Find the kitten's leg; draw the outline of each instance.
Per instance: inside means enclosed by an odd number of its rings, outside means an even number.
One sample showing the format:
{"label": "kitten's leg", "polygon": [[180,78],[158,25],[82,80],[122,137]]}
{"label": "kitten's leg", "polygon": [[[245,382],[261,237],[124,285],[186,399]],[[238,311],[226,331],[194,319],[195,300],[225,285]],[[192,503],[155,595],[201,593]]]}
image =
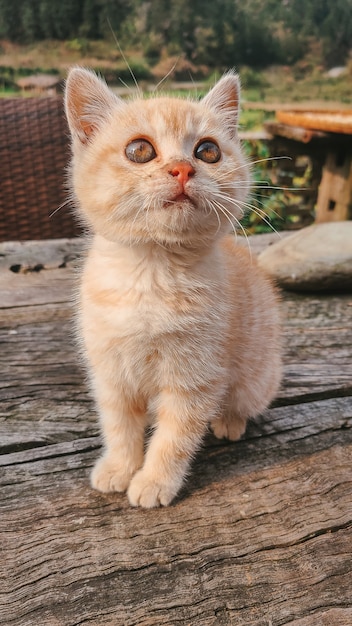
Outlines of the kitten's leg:
{"label": "kitten's leg", "polygon": [[250,389],[243,390],[238,384],[239,391],[234,387],[229,389],[222,404],[221,409],[218,414],[211,422],[210,426],[215,436],[219,439],[225,438],[234,441],[239,440],[246,430],[247,419],[250,417],[249,404],[250,406]]}
{"label": "kitten's leg", "polygon": [[94,488],[102,492],[121,491],[126,490],[134,473],[140,468],[143,462],[144,450],[145,408],[144,403],[129,399],[121,389],[117,389],[107,381],[99,381],[99,386],[95,385],[105,446],[105,450],[102,456],[96,463],[91,474],[91,483]]}
{"label": "kitten's leg", "polygon": [[177,392],[162,392],[157,412],[157,428],[151,439],[142,469],[136,473],[131,482],[128,491],[129,502],[134,506],[141,506],[149,508],[161,505],[168,505],[179,491],[193,455],[199,446],[207,429],[207,417],[215,411],[216,399],[202,396],[197,398],[195,394],[177,390]]}
{"label": "kitten's leg", "polygon": [[261,367],[259,374],[252,379],[245,375],[240,378],[238,378],[235,385],[231,386],[226,395],[222,410],[216,418],[212,420],[211,427],[214,433],[217,438],[226,438],[235,441],[239,439],[245,433],[247,420],[261,414],[269,406],[271,401],[277,394],[281,378],[281,368],[280,357],[279,353],[272,355],[270,367]]}
{"label": "kitten's leg", "polygon": [[235,441],[241,438],[241,436],[245,433],[247,420],[245,417],[241,417],[237,415],[224,414],[215,418],[211,423],[211,428],[215,436],[219,439],[225,438],[230,440]]}

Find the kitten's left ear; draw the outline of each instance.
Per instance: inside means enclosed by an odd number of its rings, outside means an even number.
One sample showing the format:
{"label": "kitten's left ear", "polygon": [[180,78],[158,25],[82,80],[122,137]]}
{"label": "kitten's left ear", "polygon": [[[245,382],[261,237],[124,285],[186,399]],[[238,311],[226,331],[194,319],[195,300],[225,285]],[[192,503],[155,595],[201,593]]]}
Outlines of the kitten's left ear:
{"label": "kitten's left ear", "polygon": [[202,100],[203,104],[212,109],[220,115],[222,115],[228,130],[232,136],[235,136],[237,132],[239,112],[240,90],[240,83],[239,78],[236,72],[230,71],[221,78]]}
{"label": "kitten's left ear", "polygon": [[82,144],[86,144],[88,140],[98,130],[102,123],[108,119],[111,113],[122,101],[112,93],[105,82],[92,72],[84,68],[76,67],[70,70],[66,83],[65,100],[65,110],[72,136],[78,138]]}

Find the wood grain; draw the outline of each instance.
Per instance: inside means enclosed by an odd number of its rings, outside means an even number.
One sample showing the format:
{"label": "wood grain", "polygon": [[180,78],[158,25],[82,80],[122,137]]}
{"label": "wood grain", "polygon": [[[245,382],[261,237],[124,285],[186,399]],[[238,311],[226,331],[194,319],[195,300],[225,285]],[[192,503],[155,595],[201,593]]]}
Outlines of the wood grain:
{"label": "wood grain", "polygon": [[[6,626],[71,626],[82,624],[101,626],[217,625],[256,626],[349,626],[352,622],[351,565],[351,471],[352,437],[351,296],[316,296],[283,294],[282,306],[285,335],[285,377],[280,395],[272,408],[249,424],[245,437],[239,443],[227,443],[208,436],[180,496],[170,508],[154,510],[132,510],[124,494],[103,495],[89,489],[89,474],[101,444],[92,403],[73,338],[72,290],[77,279],[71,262],[60,268],[61,255],[50,269],[15,273],[9,271],[4,254],[0,281],[6,297],[0,299],[0,403],[0,497],[1,561],[0,623]],[[50,264],[50,244],[45,244],[46,263]]]}

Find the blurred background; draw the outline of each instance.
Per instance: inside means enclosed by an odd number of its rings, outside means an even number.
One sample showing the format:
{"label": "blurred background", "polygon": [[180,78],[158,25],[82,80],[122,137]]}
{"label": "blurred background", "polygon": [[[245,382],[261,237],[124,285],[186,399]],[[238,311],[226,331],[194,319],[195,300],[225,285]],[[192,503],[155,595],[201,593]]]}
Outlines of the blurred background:
{"label": "blurred background", "polygon": [[[351,130],[337,129],[341,140],[337,148],[328,146],[328,133],[337,131],[321,123],[323,114],[344,115],[343,122],[352,122],[352,0],[229,0],[30,0],[0,0],[0,117],[2,121],[0,147],[3,169],[7,167],[9,182],[3,176],[0,206],[0,239],[8,238],[12,202],[14,215],[11,237],[28,238],[33,236],[27,226],[20,232],[20,198],[27,200],[32,183],[33,207],[45,207],[46,216],[53,215],[43,236],[71,235],[73,227],[67,207],[54,213],[65,200],[65,191],[62,184],[63,172],[69,156],[65,123],[61,118],[61,99],[64,80],[70,65],[80,64],[91,68],[103,75],[111,87],[124,97],[136,88],[128,64],[136,80],[147,94],[161,81],[160,89],[177,94],[192,94],[199,98],[225,70],[235,67],[241,75],[243,97],[240,129],[245,148],[253,163],[253,192],[244,226],[249,233],[300,228],[316,220],[316,206],[325,163],[330,153],[345,151],[345,141]],[[295,135],[280,127],[277,113],[284,111],[307,113],[313,111],[317,119],[307,127],[303,120],[293,120],[293,127],[312,130],[311,134]],[[50,192],[46,189],[40,197],[33,162],[37,161],[41,178],[57,177]],[[333,220],[336,201],[327,198],[326,216]],[[26,183],[22,191],[17,191],[22,179]],[[43,145],[48,149],[53,151],[43,156]],[[65,216],[70,226],[59,224]],[[17,101],[25,99],[29,104],[20,106]],[[344,168],[350,172],[350,160]],[[277,156],[290,158],[272,160]]]}

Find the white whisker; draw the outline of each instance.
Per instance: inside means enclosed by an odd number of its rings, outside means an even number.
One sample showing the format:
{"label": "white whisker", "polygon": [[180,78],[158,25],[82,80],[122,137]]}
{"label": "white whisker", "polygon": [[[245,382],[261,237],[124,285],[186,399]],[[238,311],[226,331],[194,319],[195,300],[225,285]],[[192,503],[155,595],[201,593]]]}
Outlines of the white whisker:
{"label": "white whisker", "polygon": [[142,93],[135,76],[127,59],[121,47],[113,29],[110,21],[107,17],[107,21],[112,34],[115,42],[121,55],[129,70],[134,83],[137,89],[139,96],[142,97]]}
{"label": "white whisker", "polygon": [[[272,208],[270,208],[269,211],[273,213],[277,218],[283,221],[284,221],[284,217],[277,212]],[[265,203],[264,201],[259,199],[259,197],[261,197],[265,198],[265,196],[254,197],[255,202],[265,207]],[[261,210],[267,217],[268,215],[269,214],[265,213],[264,209],[265,208],[261,209],[258,207],[256,207],[258,211]],[[253,205],[249,205],[252,207],[253,209]]]}
{"label": "white whisker", "polygon": [[131,90],[130,86],[120,77],[118,75],[117,79],[118,77],[119,82],[129,90]]}
{"label": "white whisker", "polygon": [[270,229],[274,232],[281,238],[280,234],[275,228],[272,224],[269,217],[268,216],[263,210],[257,208],[252,205],[247,203],[243,203],[243,206],[254,213],[264,222],[268,225]]}
{"label": "white whisker", "polygon": [[49,219],[51,218],[64,207],[68,205],[72,202],[72,199],[69,199],[65,201],[51,213],[49,215]]}
{"label": "white whisker", "polygon": [[179,56],[171,68],[167,73],[157,84],[154,88],[153,87],[152,93],[155,93],[162,83],[171,75],[177,64],[179,60]]}
{"label": "white whisker", "polygon": [[228,209],[219,203],[215,201],[218,207],[229,221],[233,229],[235,235],[237,238],[237,230],[235,226],[231,220],[228,216],[228,213],[236,223],[242,232],[246,240],[247,245],[250,257],[252,260],[252,254],[248,237],[246,232],[244,228],[238,219],[233,215],[231,213]]}
{"label": "white whisker", "polygon": [[221,221],[218,213],[216,209],[213,205],[211,201],[209,199],[205,198],[205,202],[206,204],[209,208],[209,213],[206,215],[210,215],[211,212],[214,212],[217,218],[218,222],[218,227],[215,233],[215,237],[217,235],[221,227]]}
{"label": "white whisker", "polygon": [[[265,211],[256,207],[249,203],[244,201],[240,202],[227,194],[221,192],[217,192],[217,197],[231,204],[243,212],[243,207],[255,213],[264,222],[268,225],[270,229],[274,232],[280,237],[282,236],[279,233],[271,223],[270,219]],[[240,222],[235,218],[238,223]],[[243,231],[242,224],[241,226]]]}

